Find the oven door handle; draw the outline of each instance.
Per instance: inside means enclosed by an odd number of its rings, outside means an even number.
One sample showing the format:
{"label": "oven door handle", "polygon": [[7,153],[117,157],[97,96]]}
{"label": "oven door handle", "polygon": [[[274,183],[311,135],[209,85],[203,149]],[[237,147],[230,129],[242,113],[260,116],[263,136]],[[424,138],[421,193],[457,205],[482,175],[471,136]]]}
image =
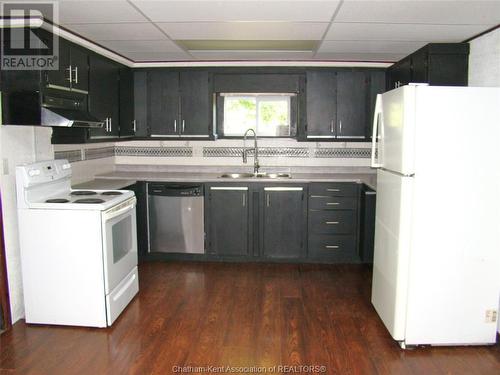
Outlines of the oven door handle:
{"label": "oven door handle", "polygon": [[134,209],[135,205],[136,205],[135,200],[132,204],[128,205],[127,206],[116,211],[111,212],[109,213],[105,213],[105,217],[104,215],[105,220],[110,220],[123,214],[133,209]]}

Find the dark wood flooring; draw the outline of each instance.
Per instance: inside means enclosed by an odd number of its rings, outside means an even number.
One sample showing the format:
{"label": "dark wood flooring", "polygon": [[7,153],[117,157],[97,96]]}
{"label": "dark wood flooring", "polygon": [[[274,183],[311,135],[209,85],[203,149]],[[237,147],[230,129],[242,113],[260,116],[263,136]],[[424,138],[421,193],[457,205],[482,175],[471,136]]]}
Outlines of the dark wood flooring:
{"label": "dark wood flooring", "polygon": [[250,366],[309,365],[326,366],[325,374],[500,374],[500,347],[422,348],[404,351],[391,339],[370,303],[370,270],[364,266],[203,263],[148,263],[140,266],[140,293],[110,329],[95,329],[25,325],[24,321],[16,323],[11,330],[0,336],[0,374],[173,374],[175,366]]}

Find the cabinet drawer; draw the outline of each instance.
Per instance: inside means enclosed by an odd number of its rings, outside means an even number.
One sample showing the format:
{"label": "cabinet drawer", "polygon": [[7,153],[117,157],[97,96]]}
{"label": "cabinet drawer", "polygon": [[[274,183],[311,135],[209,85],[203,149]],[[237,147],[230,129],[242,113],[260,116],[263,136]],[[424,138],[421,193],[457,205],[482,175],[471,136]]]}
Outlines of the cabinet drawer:
{"label": "cabinet drawer", "polygon": [[308,257],[312,259],[322,260],[331,260],[348,262],[359,261],[359,258],[356,251],[356,237],[353,235],[314,235],[309,237],[308,246]]}
{"label": "cabinet drawer", "polygon": [[321,210],[344,209],[356,209],[356,205],[357,201],[355,197],[337,197],[315,196],[311,196],[309,199],[309,208],[312,210]]}
{"label": "cabinet drawer", "polygon": [[356,227],[356,215],[354,210],[339,210],[337,211],[313,211],[309,212],[309,232],[316,234],[354,234]]}
{"label": "cabinet drawer", "polygon": [[356,197],[358,193],[358,184],[349,182],[339,182],[337,183],[311,183],[309,188],[310,196],[337,196]]}
{"label": "cabinet drawer", "polygon": [[322,235],[313,235],[309,237],[308,248],[308,255],[315,257],[319,257],[326,256],[337,253],[356,253],[356,236],[352,235],[332,235],[324,234]]}

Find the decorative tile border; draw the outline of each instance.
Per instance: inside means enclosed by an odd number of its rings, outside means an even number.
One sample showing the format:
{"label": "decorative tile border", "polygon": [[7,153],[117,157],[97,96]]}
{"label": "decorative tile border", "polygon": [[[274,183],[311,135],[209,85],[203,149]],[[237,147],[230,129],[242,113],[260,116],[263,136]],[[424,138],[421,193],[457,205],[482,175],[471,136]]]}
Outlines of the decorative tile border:
{"label": "decorative tile border", "polygon": [[[116,156],[151,157],[193,157],[193,147],[150,147],[128,146],[107,146],[107,147],[60,151],[55,152],[55,159],[67,159],[72,162],[105,158]],[[352,158],[356,159],[365,158],[370,158],[371,154],[371,148],[320,148],[294,147],[263,147],[259,149],[259,157],[313,158]],[[204,158],[242,158],[243,147],[202,147],[202,154]],[[253,150],[249,149],[249,156],[253,156]]]}
{"label": "decorative tile border", "polygon": [[80,161],[84,160],[83,159],[81,150],[70,150],[68,151],[57,151],[53,154],[55,154],[55,159],[67,159],[70,163]]}
{"label": "decorative tile border", "polygon": [[[309,158],[309,148],[289,147],[263,147],[259,149],[259,157],[294,157]],[[242,157],[243,147],[203,147],[203,157]],[[253,155],[253,149],[248,150],[249,155]]]}
{"label": "decorative tile border", "polygon": [[113,146],[109,147],[95,148],[85,149],[84,152],[84,160],[90,160],[111,157],[115,156],[115,148],[116,147]]}
{"label": "decorative tile border", "polygon": [[119,146],[115,146],[115,156],[131,156],[154,157],[193,157],[193,151],[192,147],[135,147]]}
{"label": "decorative tile border", "polygon": [[371,158],[371,148],[315,148],[313,154],[313,158]]}

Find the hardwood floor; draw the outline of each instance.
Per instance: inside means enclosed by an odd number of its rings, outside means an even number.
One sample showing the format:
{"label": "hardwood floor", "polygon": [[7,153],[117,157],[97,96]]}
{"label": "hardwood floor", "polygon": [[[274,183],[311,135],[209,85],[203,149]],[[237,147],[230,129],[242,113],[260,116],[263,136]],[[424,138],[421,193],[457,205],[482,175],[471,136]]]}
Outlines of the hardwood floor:
{"label": "hardwood floor", "polygon": [[0,336],[0,374],[173,374],[176,366],[254,366],[309,365],[326,366],[325,374],[500,374],[500,347],[422,348],[404,351],[391,339],[370,303],[370,270],[363,266],[203,263],[148,263],[140,266],[140,293],[110,329],[96,329],[27,325],[23,322],[16,323],[10,331]]}

